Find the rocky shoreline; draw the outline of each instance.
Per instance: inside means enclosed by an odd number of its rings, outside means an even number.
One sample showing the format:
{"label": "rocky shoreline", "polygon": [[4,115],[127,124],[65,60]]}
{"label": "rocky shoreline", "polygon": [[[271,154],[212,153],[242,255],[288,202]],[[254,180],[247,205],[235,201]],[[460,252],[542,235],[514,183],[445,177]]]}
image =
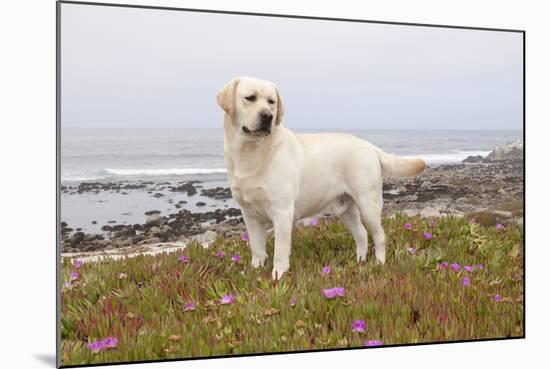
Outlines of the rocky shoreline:
{"label": "rocky shoreline", "polygon": [[[428,167],[424,173],[418,177],[397,179],[387,178],[384,182],[384,214],[390,216],[398,212],[412,216],[439,217],[448,215],[469,216],[480,214],[494,222],[523,222],[524,181],[523,150],[518,156],[518,143],[512,143],[513,147],[500,146],[480,162],[467,158],[460,164]],[[177,211],[165,214],[158,210],[151,210],[143,213],[143,223],[123,224],[112,221],[100,225],[102,233],[87,233],[64,222],[61,223],[62,253],[85,253],[151,245],[170,242],[182,244],[192,239],[202,242],[210,242],[218,236],[229,237],[240,235],[245,229],[240,210],[226,205],[211,211],[193,212],[184,208],[195,195],[214,200],[221,204],[231,198],[231,190],[226,187],[205,188],[200,181],[168,182],[141,181],[133,183],[113,182],[84,182],[79,184],[62,186],[62,194],[100,193],[107,190],[124,196],[134,191],[146,191],[150,196],[161,198],[173,192],[185,194],[189,200],[169,200]],[[205,202],[195,202],[195,207],[207,206]]]}

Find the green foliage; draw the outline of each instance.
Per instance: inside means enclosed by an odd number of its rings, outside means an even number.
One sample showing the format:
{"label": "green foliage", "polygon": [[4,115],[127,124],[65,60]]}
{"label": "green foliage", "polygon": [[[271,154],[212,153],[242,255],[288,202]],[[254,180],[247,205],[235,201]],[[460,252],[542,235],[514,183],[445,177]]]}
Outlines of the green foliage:
{"label": "green foliage", "polygon": [[[521,336],[524,330],[523,309],[523,226],[511,224],[502,230],[468,223],[467,219],[450,217],[433,221],[417,217],[409,218],[398,215],[383,220],[387,236],[387,261],[383,266],[376,263],[371,244],[367,263],[356,264],[354,241],[345,227],[336,221],[320,221],[318,226],[297,229],[294,233],[290,272],[275,284],[271,279],[271,260],[264,268],[254,269],[249,265],[251,257],[247,243],[236,239],[227,240],[219,239],[208,250],[195,243],[176,253],[86,263],[78,270],[79,278],[69,287],[62,288],[62,364],[67,365],[139,360],[194,357],[341,347],[363,346],[366,340],[382,340],[385,345],[408,343]],[[118,347],[95,353],[86,347],[88,343],[109,336],[119,338]],[[471,272],[442,270],[437,266],[443,261],[465,265],[485,265]],[[322,295],[323,288],[345,287],[346,296],[328,300]],[[352,332],[351,323],[359,318],[366,322],[366,333]],[[68,281],[73,268],[72,263],[64,261],[61,268],[64,281]],[[236,302],[222,306],[219,299],[226,294],[235,295]],[[184,254],[190,257],[190,263],[177,262],[178,257]],[[235,263],[229,258],[234,254],[241,254],[241,263]],[[196,304],[196,310],[186,311],[185,306],[191,301]],[[466,275],[471,279],[471,286],[463,286],[462,281]],[[273,253],[273,238],[268,239],[268,253]],[[329,275],[321,274],[324,265],[332,267]],[[424,231],[434,234],[430,241],[423,238]],[[223,259],[216,258],[215,253],[223,250],[226,255]],[[504,298],[499,303],[493,299],[496,293]],[[411,230],[405,229],[404,223],[411,223]],[[407,250],[413,246],[416,251],[412,254]]]}

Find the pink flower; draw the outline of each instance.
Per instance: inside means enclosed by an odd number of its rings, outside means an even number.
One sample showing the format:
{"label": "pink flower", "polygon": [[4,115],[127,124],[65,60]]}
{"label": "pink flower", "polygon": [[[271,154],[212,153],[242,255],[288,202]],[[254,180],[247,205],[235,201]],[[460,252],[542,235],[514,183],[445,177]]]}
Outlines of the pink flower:
{"label": "pink flower", "polygon": [[462,285],[465,286],[470,286],[471,282],[469,277],[464,277],[462,281]]}
{"label": "pink flower", "polygon": [[496,223],[496,228],[497,230],[501,230],[505,229],[505,226],[502,224],[498,223],[497,225]]}
{"label": "pink flower", "polygon": [[477,270],[483,270],[484,269],[484,265],[482,264],[478,264],[475,266],[479,269]]}
{"label": "pink flower", "polygon": [[453,270],[455,272],[459,272],[461,269],[461,265],[457,263],[454,263],[450,265],[451,270]]}
{"label": "pink flower", "polygon": [[364,333],[366,329],[366,325],[364,321],[362,320],[355,320],[352,324],[352,332],[355,332]]}
{"label": "pink flower", "polygon": [[447,269],[449,267],[449,263],[447,262],[442,262],[440,264],[439,262],[438,268],[444,270],[442,269]]}
{"label": "pink flower", "polygon": [[118,338],[111,337],[107,337],[107,338],[93,342],[89,343],[87,346],[92,352],[97,353],[104,350],[117,347],[119,342]]}
{"label": "pink flower", "polygon": [[181,255],[177,260],[179,261],[177,262],[188,263],[190,262],[190,258],[189,257],[185,255]]}
{"label": "pink flower", "polygon": [[431,228],[435,227],[435,226],[437,223],[438,222],[434,219],[432,219],[431,221],[430,219],[429,226]]}
{"label": "pink flower", "polygon": [[79,279],[79,275],[78,272],[74,271],[70,274],[70,280],[73,281]]}
{"label": "pink flower", "polygon": [[339,297],[343,297],[345,294],[345,289],[342,287],[333,287],[335,288],[328,289],[324,289],[323,292],[324,296],[328,299],[332,299],[338,296]]}
{"label": "pink flower", "polygon": [[423,237],[425,238],[423,239],[430,240],[431,240],[433,236],[432,237],[432,233],[428,232],[424,232]]}
{"label": "pink flower", "polygon": [[322,270],[322,272],[325,276],[326,275],[330,274],[331,271],[331,267],[329,266],[324,266]]}
{"label": "pink flower", "polygon": [[411,255],[416,253],[416,251],[417,251],[415,247],[409,247],[407,250],[410,255],[411,253]]}
{"label": "pink flower", "polygon": [[127,277],[126,273],[122,272],[120,273],[119,274],[118,279],[123,279]]}
{"label": "pink flower", "polygon": [[249,236],[247,232],[244,232],[241,236],[241,240],[244,241],[249,241]]}
{"label": "pink flower", "polygon": [[407,223],[404,225],[405,229],[410,230],[412,229],[412,224],[408,223]]}
{"label": "pink flower", "polygon": [[291,307],[295,307],[297,302],[296,297],[293,296],[290,300],[290,305]]}
{"label": "pink flower", "polygon": [[379,340],[367,340],[369,341],[365,341],[365,346],[369,347],[382,346],[383,344],[383,342]]}
{"label": "pink flower", "polygon": [[499,302],[501,302],[503,298],[502,297],[500,294],[495,294],[493,297],[494,301]]}
{"label": "pink flower", "polygon": [[318,221],[317,218],[313,218],[309,221],[308,225],[311,226],[313,226],[314,227],[318,225]]}
{"label": "pink flower", "polygon": [[191,301],[192,302],[188,302],[184,307],[184,311],[192,311],[196,310],[196,305],[195,303]]}
{"label": "pink flower", "polygon": [[475,224],[476,222],[475,218],[471,218],[468,220],[469,224]]}
{"label": "pink flower", "polygon": [[65,288],[69,289],[72,288],[72,283],[70,281],[66,281],[64,285],[65,287]]}
{"label": "pink flower", "polygon": [[81,268],[83,266],[84,262],[81,260],[75,260],[74,263],[74,267],[77,269]]}
{"label": "pink flower", "polygon": [[238,263],[241,259],[240,255],[238,254],[234,254],[231,258],[232,261],[236,263]]}
{"label": "pink flower", "polygon": [[217,252],[215,255],[217,258],[221,258],[220,259],[225,257],[225,253],[222,251]]}
{"label": "pink flower", "polygon": [[220,300],[220,304],[224,305],[231,304],[235,302],[235,297],[234,295],[226,294]]}
{"label": "pink flower", "polygon": [[467,272],[471,272],[469,273],[473,272],[474,268],[473,266],[465,266],[463,267]]}

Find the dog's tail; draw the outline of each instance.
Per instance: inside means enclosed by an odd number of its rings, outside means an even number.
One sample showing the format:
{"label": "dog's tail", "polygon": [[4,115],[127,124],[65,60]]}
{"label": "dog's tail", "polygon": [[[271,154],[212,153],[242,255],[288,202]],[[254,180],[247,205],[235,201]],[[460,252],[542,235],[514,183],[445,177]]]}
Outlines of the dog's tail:
{"label": "dog's tail", "polygon": [[420,158],[411,158],[401,157],[386,153],[377,147],[376,149],[382,169],[384,175],[392,177],[402,177],[413,176],[422,173],[426,166],[426,162]]}

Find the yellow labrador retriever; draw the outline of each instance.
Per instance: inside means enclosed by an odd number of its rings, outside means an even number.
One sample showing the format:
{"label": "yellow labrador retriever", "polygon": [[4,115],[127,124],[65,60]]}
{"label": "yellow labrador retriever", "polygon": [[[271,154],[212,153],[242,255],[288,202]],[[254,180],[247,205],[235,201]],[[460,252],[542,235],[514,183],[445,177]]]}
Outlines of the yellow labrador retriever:
{"label": "yellow labrador retriever", "polygon": [[357,261],[366,260],[368,241],[367,232],[361,221],[362,217],[374,239],[376,259],[381,263],[385,262],[386,237],[381,222],[383,202],[382,195],[382,176],[411,176],[421,173],[425,167],[425,160],[399,157],[388,154],[368,142],[349,134],[331,133],[305,134],[295,134],[282,124],[284,107],[276,86],[271,82],[249,77],[239,77],[232,80],[220,90],[217,96],[217,102],[224,111],[224,155],[233,196],[240,206],[249,236],[252,254],[252,266],[257,267],[264,265],[267,255],[265,248],[266,238],[265,224],[273,223],[275,242],[272,276],[279,279],[289,268],[289,259],[291,251],[291,235],[294,222],[300,219],[330,212],[337,216],[350,231],[356,244]]}

